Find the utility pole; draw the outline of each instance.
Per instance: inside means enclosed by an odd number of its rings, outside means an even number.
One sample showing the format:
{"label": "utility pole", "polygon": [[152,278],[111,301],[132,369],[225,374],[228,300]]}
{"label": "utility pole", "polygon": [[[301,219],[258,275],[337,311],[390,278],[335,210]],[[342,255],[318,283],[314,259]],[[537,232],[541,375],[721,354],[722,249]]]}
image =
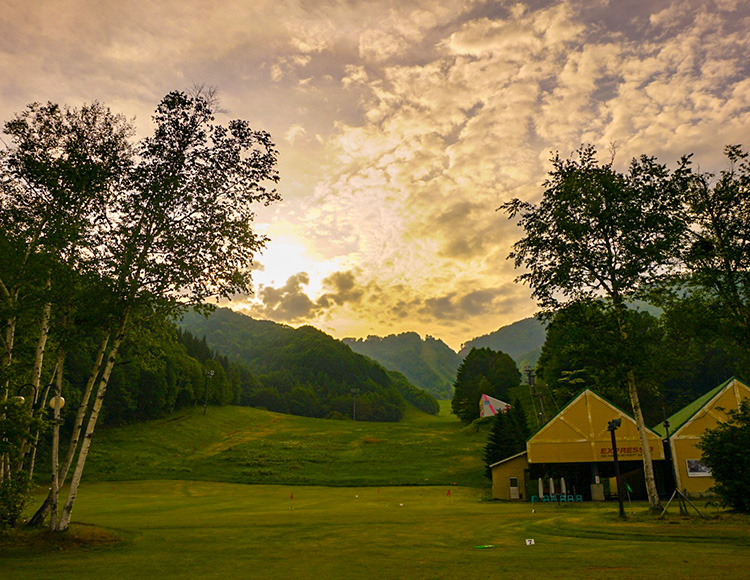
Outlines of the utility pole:
{"label": "utility pole", "polygon": [[621,519],[625,519],[626,517],[624,509],[621,477],[619,467],[617,447],[615,431],[621,426],[621,420],[619,417],[618,419],[614,419],[608,422],[608,430],[610,431],[612,448],[616,477],[618,493],[619,515]]}
{"label": "utility pole", "polygon": [[352,387],[351,392],[353,395],[353,421],[356,421],[356,395],[359,391],[359,389],[357,388],[353,388]]}
{"label": "utility pole", "polygon": [[205,390],[204,407],[203,414],[206,415],[207,411],[208,392],[209,382],[213,376],[215,371],[213,370],[205,370],[206,379],[205,386]]}

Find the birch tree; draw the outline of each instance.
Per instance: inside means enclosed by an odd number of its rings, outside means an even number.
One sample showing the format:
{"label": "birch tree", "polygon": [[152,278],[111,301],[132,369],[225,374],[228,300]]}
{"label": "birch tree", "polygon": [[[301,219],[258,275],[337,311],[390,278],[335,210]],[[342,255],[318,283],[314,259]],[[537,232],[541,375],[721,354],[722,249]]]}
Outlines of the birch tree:
{"label": "birch tree", "polygon": [[[616,338],[623,353],[630,352],[629,341],[633,340],[626,315],[629,301],[642,295],[656,279],[677,265],[678,250],[686,230],[682,212],[682,195],[691,177],[689,158],[682,158],[674,172],[647,156],[633,160],[626,173],[616,172],[611,163],[599,164],[593,146],[583,146],[577,153],[577,159],[565,160],[556,155],[552,160],[553,168],[544,184],[543,197],[538,205],[515,199],[500,206],[512,220],[517,218],[525,236],[515,243],[509,256],[518,268],[526,268],[517,280],[529,285],[543,312],[549,313],[578,301],[604,297],[619,327]],[[646,487],[651,508],[657,510],[660,506],[632,358],[624,357],[631,364],[625,370],[625,384],[641,439]]]}
{"label": "birch tree", "polygon": [[[32,389],[26,393],[30,400],[23,407],[32,419],[45,409],[37,399],[46,399],[47,389],[42,388],[45,357],[54,320],[68,320],[73,305],[69,280],[85,273],[87,248],[98,225],[106,216],[105,208],[120,178],[125,175],[131,155],[129,140],[132,130],[126,120],[97,103],[77,108],[63,107],[53,103],[33,103],[3,126],[8,139],[0,153],[0,342],[0,376],[3,388],[2,398],[8,398],[12,382],[14,389],[21,383]],[[15,470],[8,470],[7,477],[28,481],[33,473],[39,435],[38,430],[21,442],[21,461],[15,463]],[[27,336],[21,336],[22,341],[35,343],[31,368],[13,364],[18,338],[19,321],[23,323]],[[36,338],[27,335],[36,331]]]}
{"label": "birch tree", "polygon": [[72,108],[50,103],[33,103],[3,126],[10,140],[0,154],[0,244],[3,254],[0,270],[0,304],[3,328],[1,341],[0,371],[7,373],[12,362],[16,323],[22,307],[21,298],[42,294],[42,304],[38,306],[41,330],[32,381],[37,388],[50,316],[49,291],[60,276],[55,267],[76,271],[82,267],[94,231],[106,216],[106,207],[121,178],[125,175],[131,156],[129,141],[133,129],[126,120],[98,103]]}
{"label": "birch tree", "polygon": [[101,374],[96,373],[96,393],[80,445],[67,499],[58,522],[53,521],[52,528],[63,530],[68,526],[95,428],[102,406],[113,367],[125,335],[135,320],[150,316],[175,316],[190,306],[201,306],[209,298],[228,298],[239,292],[249,292],[250,268],[254,254],[264,247],[268,239],[253,232],[254,204],[268,204],[280,199],[273,185],[278,181],[276,149],[268,133],[251,129],[246,121],[232,120],[225,126],[214,124],[216,102],[212,93],[200,89],[191,93],[171,92],[161,101],[153,118],[155,128],[153,136],[144,139],[136,149],[136,159],[126,188],[111,207],[109,217],[110,229],[100,231],[100,243],[92,246],[102,277],[110,282],[110,327],[108,352]]}

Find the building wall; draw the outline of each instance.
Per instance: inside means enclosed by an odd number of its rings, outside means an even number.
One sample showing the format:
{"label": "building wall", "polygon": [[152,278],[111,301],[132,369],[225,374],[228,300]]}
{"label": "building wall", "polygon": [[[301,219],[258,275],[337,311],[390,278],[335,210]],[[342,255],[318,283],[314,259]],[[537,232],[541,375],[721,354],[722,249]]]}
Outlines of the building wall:
{"label": "building wall", "polygon": [[697,461],[700,462],[701,456],[701,452],[696,445],[700,438],[692,438],[688,439],[673,439],[671,442],[673,455],[675,458],[675,466],[677,470],[678,480],[678,486],[685,494],[693,496],[698,496],[709,495],[709,490],[715,483],[714,479],[708,475],[701,475],[701,471],[693,468],[689,474],[688,469],[688,461],[693,462]]}
{"label": "building wall", "polygon": [[492,490],[494,499],[510,500],[510,488],[509,481],[512,476],[518,478],[518,482],[519,490],[521,495],[520,500],[525,501],[529,500],[525,496],[526,484],[524,471],[529,468],[529,464],[526,455],[523,455],[497,465],[492,468]]}
{"label": "building wall", "polygon": [[708,429],[715,428],[719,423],[727,421],[727,411],[739,408],[739,404],[742,399],[750,398],[750,389],[742,383],[735,380],[719,393],[671,436],[671,447],[678,479],[678,488],[689,495],[700,496],[709,494],[709,488],[715,484],[714,479],[700,470],[700,466],[694,463],[700,461],[702,454],[697,445],[703,433]]}

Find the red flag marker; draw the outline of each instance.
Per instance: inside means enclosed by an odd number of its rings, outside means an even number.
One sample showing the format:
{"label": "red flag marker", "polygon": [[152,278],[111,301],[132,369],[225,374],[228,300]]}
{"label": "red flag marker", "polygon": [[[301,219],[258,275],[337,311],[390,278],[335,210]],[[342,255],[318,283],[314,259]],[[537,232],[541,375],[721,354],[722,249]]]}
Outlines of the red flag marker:
{"label": "red flag marker", "polygon": [[290,494],[290,500],[293,500],[294,499],[293,492]]}

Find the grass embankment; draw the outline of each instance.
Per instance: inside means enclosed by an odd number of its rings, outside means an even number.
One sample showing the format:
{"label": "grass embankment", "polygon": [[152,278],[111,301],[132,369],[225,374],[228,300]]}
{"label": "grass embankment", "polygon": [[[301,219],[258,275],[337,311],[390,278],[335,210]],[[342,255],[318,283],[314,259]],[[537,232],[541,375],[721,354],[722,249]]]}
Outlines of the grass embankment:
{"label": "grass embankment", "polygon": [[[676,518],[662,520],[646,515],[644,504],[638,505],[628,521],[618,522],[616,504],[537,505],[481,501],[477,488],[439,487],[330,488],[302,486],[254,486],[209,482],[171,481],[135,482],[103,482],[84,485],[76,506],[75,519],[103,527],[127,539],[116,547],[101,545],[80,549],[64,545],[20,550],[0,543],[0,578],[26,579],[173,578],[297,578],[325,579],[391,578],[601,578],[609,574],[624,578],[738,578],[744,575],[750,562],[748,518],[728,515],[707,521]],[[526,546],[526,539],[535,539],[535,546]]]}
{"label": "grass embankment", "polygon": [[489,482],[483,475],[482,456],[487,434],[464,426],[450,412],[450,402],[443,401],[440,416],[430,416],[411,407],[400,423],[382,423],[324,420],[272,413],[247,407],[211,407],[205,416],[200,408],[187,410],[166,419],[101,431],[96,434],[86,468],[85,481],[160,479],[206,480],[238,483],[343,486],[428,485],[458,485],[487,487]]}

